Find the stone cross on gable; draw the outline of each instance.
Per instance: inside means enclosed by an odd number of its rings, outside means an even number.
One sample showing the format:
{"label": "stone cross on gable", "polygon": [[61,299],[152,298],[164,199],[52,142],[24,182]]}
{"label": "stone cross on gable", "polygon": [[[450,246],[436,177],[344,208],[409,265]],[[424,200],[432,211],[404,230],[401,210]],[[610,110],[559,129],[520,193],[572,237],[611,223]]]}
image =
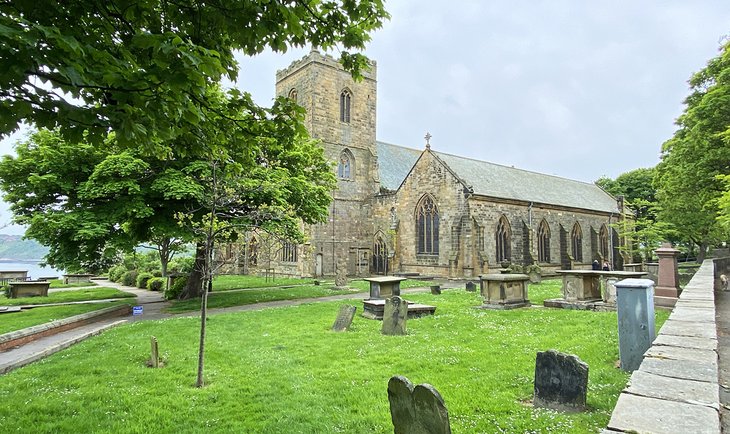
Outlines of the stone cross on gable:
{"label": "stone cross on gable", "polygon": [[430,150],[430,140],[432,137],[429,132],[427,132],[424,138],[426,139],[426,149]]}

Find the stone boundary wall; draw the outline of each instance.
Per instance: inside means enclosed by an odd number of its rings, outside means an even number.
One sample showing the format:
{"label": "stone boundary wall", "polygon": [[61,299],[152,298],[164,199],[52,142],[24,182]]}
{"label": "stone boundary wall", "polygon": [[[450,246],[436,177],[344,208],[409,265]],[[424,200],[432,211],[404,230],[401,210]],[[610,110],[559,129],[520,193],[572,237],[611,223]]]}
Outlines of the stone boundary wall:
{"label": "stone boundary wall", "polygon": [[721,433],[720,427],[717,340],[714,293],[716,276],[726,273],[730,264],[730,257],[714,260],[706,260],[682,292],[673,311],[659,332],[650,349],[644,354],[644,358],[638,370],[634,371],[627,386],[620,395],[605,433],[620,432],[665,433]]}

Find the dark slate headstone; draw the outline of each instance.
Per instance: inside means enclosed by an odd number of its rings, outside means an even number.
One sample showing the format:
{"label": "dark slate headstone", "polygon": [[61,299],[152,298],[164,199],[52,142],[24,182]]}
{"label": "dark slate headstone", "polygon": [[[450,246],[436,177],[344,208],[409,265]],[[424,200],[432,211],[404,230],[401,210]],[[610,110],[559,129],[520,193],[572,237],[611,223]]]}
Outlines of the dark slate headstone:
{"label": "dark slate headstone", "polygon": [[588,365],[575,355],[564,354],[554,350],[550,350],[543,352],[538,352],[536,359],[533,406],[565,411],[580,411],[585,410],[588,381]]}
{"label": "dark slate headstone", "polygon": [[440,295],[441,293],[441,286],[439,285],[432,285],[430,286],[431,294],[434,295]]}
{"label": "dark slate headstone", "polygon": [[470,281],[466,283],[466,291],[473,292],[477,291],[476,290],[476,285],[474,282]]}
{"label": "dark slate headstone", "polygon": [[406,378],[402,376],[394,376],[388,382],[388,395],[391,413],[391,417],[395,434],[451,434],[447,408],[443,399],[437,390],[429,384],[423,384],[415,386]]}
{"label": "dark slate headstone", "polygon": [[383,322],[381,332],[385,335],[403,335],[407,334],[406,324],[408,309],[407,302],[398,296],[394,296],[387,299],[385,303],[383,318]]}
{"label": "dark slate headstone", "polygon": [[356,306],[346,305],[341,305],[336,320],[333,325],[332,328],[333,331],[339,332],[348,330],[352,322],[355,315],[356,310]]}

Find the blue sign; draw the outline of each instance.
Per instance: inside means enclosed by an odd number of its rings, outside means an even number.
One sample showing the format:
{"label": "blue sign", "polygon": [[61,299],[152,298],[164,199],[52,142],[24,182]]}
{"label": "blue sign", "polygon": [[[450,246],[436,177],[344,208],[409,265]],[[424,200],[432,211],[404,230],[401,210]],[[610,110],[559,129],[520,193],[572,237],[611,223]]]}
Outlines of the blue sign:
{"label": "blue sign", "polygon": [[134,306],[132,310],[134,311],[132,312],[134,316],[143,314],[143,306]]}

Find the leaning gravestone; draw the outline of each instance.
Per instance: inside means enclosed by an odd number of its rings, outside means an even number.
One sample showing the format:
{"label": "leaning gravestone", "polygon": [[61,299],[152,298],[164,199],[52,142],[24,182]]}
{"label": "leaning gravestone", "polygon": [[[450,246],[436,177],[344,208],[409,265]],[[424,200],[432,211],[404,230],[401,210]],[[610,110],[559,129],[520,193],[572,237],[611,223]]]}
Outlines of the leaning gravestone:
{"label": "leaning gravestone", "polygon": [[432,285],[430,286],[431,294],[434,295],[440,295],[441,293],[441,286],[439,285]]}
{"label": "leaning gravestone", "polygon": [[381,332],[385,335],[403,335],[407,334],[407,330],[406,325],[408,309],[407,302],[400,297],[396,296],[386,299],[383,316],[383,322]]}
{"label": "leaning gravestone", "polygon": [[443,399],[435,388],[427,383],[415,386],[406,378],[402,376],[393,376],[388,383],[388,396],[390,405],[391,417],[395,434],[451,434],[448,413]]}
{"label": "leaning gravestone", "polygon": [[543,352],[537,352],[534,386],[534,398],[533,403],[535,407],[540,407],[563,411],[581,411],[585,409],[588,380],[588,365],[575,355],[564,354],[554,350],[550,350]]}
{"label": "leaning gravestone", "polygon": [[333,331],[339,332],[348,330],[354,318],[357,307],[349,305],[342,305],[339,310],[336,320],[332,327]]}
{"label": "leaning gravestone", "polygon": [[466,291],[473,292],[477,291],[476,290],[476,285],[474,282],[470,281],[468,281],[465,286],[466,286]]}

